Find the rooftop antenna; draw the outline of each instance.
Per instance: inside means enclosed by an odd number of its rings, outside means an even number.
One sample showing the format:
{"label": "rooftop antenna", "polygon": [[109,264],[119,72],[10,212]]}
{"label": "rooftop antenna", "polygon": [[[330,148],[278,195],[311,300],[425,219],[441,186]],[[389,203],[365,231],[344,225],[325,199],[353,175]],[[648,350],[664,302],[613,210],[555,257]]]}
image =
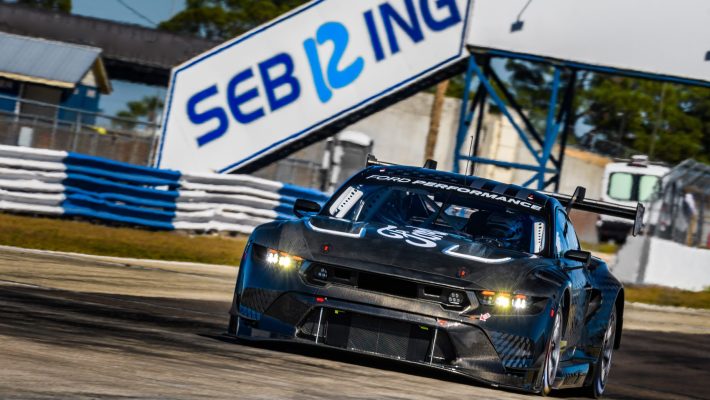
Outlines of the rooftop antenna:
{"label": "rooftop antenna", "polygon": [[467,183],[467,177],[472,173],[469,169],[469,163],[470,165],[473,149],[473,143],[474,138],[472,134],[471,137],[471,141],[470,143],[468,156],[467,160],[465,177],[464,181],[465,185],[469,185]]}

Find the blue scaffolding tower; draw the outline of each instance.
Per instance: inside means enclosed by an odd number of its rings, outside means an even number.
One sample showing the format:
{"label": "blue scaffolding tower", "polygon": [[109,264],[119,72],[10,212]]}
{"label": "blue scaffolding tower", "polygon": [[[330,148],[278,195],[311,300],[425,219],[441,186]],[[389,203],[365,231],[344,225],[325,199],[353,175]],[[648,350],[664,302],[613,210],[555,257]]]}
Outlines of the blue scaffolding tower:
{"label": "blue scaffolding tower", "polygon": [[[463,96],[454,157],[454,172],[460,172],[461,161],[470,161],[470,169],[463,172],[471,175],[476,164],[486,164],[535,172],[532,177],[521,185],[526,186],[536,184],[537,189],[545,189],[554,184],[554,191],[559,190],[560,177],[568,135],[572,132],[575,121],[573,102],[577,80],[578,70],[574,67],[555,65],[544,133],[540,134],[515,99],[514,95],[491,67],[491,56],[471,53],[465,77],[465,88]],[[478,156],[485,107],[489,98],[514,127],[522,142],[535,160],[535,164],[526,164],[490,159]],[[471,145],[467,154],[462,152],[467,135],[475,119],[475,128]],[[566,68],[568,72],[561,101],[560,93],[563,89],[563,72]],[[553,148],[559,137],[560,145],[557,154],[553,154]],[[548,179],[545,174],[553,174]]]}

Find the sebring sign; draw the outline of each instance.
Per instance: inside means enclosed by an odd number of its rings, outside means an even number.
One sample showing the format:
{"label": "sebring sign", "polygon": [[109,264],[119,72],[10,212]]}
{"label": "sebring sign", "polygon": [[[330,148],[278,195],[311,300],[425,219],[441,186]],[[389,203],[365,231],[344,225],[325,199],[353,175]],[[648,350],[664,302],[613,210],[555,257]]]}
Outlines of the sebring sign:
{"label": "sebring sign", "polygon": [[343,119],[366,106],[457,62],[466,57],[464,46],[470,0],[323,0],[311,2],[276,20],[226,43],[173,69],[166,109],[157,166],[182,170],[228,172],[304,139],[323,127]]}

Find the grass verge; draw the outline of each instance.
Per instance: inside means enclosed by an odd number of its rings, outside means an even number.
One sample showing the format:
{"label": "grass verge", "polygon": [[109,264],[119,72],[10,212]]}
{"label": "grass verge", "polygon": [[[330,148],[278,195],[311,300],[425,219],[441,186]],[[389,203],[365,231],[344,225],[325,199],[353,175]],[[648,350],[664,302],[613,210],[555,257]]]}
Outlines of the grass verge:
{"label": "grass verge", "polygon": [[705,289],[704,291],[696,292],[658,286],[645,286],[625,285],[625,300],[627,301],[670,306],[676,306],[694,308],[710,309],[710,289]]}
{"label": "grass verge", "polygon": [[599,243],[581,242],[581,248],[586,251],[591,251],[610,254],[614,254],[618,252],[619,246],[615,243],[610,242],[604,243]]}
{"label": "grass verge", "polygon": [[173,232],[163,232],[129,228],[105,226],[84,222],[50,218],[22,216],[0,213],[0,244],[35,249],[82,253],[88,254],[121,257],[144,258],[160,260],[196,262],[213,264],[238,265],[246,242],[245,237],[190,236]]}
{"label": "grass verge", "polygon": [[[28,248],[120,257],[142,258],[173,261],[183,261],[215,264],[238,265],[246,241],[245,237],[233,237],[189,236],[172,232],[157,232],[131,228],[111,227],[84,222],[50,218],[32,217],[0,213],[0,244]],[[694,292],[658,286],[645,286],[625,285],[626,301],[663,305],[710,309],[710,288],[700,292]]]}

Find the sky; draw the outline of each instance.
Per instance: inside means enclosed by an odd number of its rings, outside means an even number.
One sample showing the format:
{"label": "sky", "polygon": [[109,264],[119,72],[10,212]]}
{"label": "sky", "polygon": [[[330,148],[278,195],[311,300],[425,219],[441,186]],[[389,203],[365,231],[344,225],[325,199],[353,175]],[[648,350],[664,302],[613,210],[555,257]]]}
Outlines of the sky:
{"label": "sky", "polygon": [[[72,13],[75,14],[127,23],[131,23],[153,28],[160,22],[168,19],[185,8],[185,0],[72,0]],[[114,115],[119,111],[124,109],[127,102],[140,99],[146,96],[158,96],[164,99],[166,92],[166,88],[124,81],[112,80],[113,92],[109,95],[102,96],[99,106],[104,114]]]}
{"label": "sky", "polygon": [[154,27],[160,22],[168,19],[180,11],[185,8],[185,0],[72,0],[72,13],[86,16],[136,24],[148,27]]}

